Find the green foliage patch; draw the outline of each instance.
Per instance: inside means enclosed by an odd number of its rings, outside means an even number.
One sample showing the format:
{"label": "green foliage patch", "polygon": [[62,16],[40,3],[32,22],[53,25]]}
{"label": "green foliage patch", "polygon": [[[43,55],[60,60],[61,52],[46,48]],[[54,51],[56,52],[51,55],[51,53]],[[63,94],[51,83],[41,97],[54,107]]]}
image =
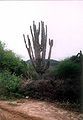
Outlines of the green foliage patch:
{"label": "green foliage patch", "polygon": [[10,50],[5,49],[5,47],[4,43],[0,42],[0,71],[7,70],[11,72],[11,73],[17,75],[15,76],[20,76],[27,77],[27,72],[28,66],[27,68],[27,63],[21,59],[20,60],[20,56],[19,58],[15,53]]}
{"label": "green foliage patch", "polygon": [[57,68],[56,73],[57,71],[57,76],[60,78],[64,79],[71,78],[77,78],[80,74],[80,64],[78,63],[76,63],[70,60],[70,59],[66,59],[62,61],[61,61]]}
{"label": "green foliage patch", "polygon": [[19,95],[19,88],[21,84],[21,79],[13,74],[12,74],[8,71],[2,71],[4,72],[0,73],[0,97],[3,96],[9,97],[10,96],[16,96],[17,95],[18,97],[17,92]]}
{"label": "green foliage patch", "polygon": [[19,92],[19,88],[21,83],[21,78],[22,76],[25,77],[27,76],[27,64],[22,60],[13,52],[10,50],[5,49],[5,44],[0,41],[0,98],[6,98],[12,96],[10,97],[16,96],[16,97],[20,96]]}

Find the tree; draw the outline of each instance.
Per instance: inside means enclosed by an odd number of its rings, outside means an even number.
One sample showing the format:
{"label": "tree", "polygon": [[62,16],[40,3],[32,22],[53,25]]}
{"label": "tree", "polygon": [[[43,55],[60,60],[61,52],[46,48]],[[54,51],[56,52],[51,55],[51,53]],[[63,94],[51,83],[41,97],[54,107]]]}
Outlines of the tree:
{"label": "tree", "polygon": [[32,28],[30,25],[30,29],[32,37],[33,47],[32,46],[31,41],[29,37],[29,35],[27,35],[28,42],[28,46],[26,40],[24,33],[23,36],[25,44],[26,47],[29,54],[29,56],[31,60],[33,66],[35,70],[38,74],[42,76],[43,72],[44,74],[45,72],[49,67],[50,63],[51,52],[53,44],[53,40],[50,40],[49,38],[49,45],[50,47],[48,56],[48,60],[49,61],[45,62],[46,51],[47,37],[47,25],[45,30],[44,26],[44,22],[41,21],[41,44],[39,40],[40,30],[40,23],[39,21],[39,26],[37,30],[36,27],[34,20],[33,22],[33,30],[32,32]]}

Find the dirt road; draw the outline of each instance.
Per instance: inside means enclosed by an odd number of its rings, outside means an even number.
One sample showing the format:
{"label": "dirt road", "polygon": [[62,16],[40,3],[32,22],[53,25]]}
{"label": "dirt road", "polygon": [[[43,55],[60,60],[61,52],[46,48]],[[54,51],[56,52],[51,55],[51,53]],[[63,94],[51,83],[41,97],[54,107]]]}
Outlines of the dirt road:
{"label": "dirt road", "polygon": [[81,120],[79,119],[78,118],[79,113],[78,115],[78,113],[69,111],[67,110],[63,110],[62,108],[58,107],[54,104],[53,103],[45,102],[34,100],[25,100],[21,99],[23,100],[11,101],[0,101],[0,120]]}

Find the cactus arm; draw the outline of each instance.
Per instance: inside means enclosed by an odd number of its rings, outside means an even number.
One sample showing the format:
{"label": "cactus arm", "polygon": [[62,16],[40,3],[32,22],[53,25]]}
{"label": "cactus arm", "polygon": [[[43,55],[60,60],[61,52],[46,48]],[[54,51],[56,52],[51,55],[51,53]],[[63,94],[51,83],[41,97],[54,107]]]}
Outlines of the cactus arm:
{"label": "cactus arm", "polygon": [[46,48],[47,38],[47,25],[46,28],[46,34],[44,29],[44,43],[42,56],[45,61],[46,52]]}
{"label": "cactus arm", "polygon": [[25,37],[25,35],[23,33],[24,42],[27,50],[29,54],[29,56],[31,60],[33,67],[36,68],[33,60],[31,54],[30,50],[27,45]]}
{"label": "cactus arm", "polygon": [[45,61],[45,35],[44,22],[41,21],[41,46],[42,58],[42,64],[44,67]]}
{"label": "cactus arm", "polygon": [[40,33],[40,21],[39,23],[38,32],[38,37]]}
{"label": "cactus arm", "polygon": [[49,52],[47,63],[44,69],[44,71],[48,69],[50,64],[50,60],[52,48],[53,44],[53,40],[50,40],[49,38],[49,43],[50,47]]}
{"label": "cactus arm", "polygon": [[31,44],[29,37],[29,35],[27,35],[28,42],[30,53],[32,53],[32,59],[34,60],[33,50]]}
{"label": "cactus arm", "polygon": [[[39,38],[39,34],[38,36],[39,31],[37,29],[36,31],[36,26],[34,21],[33,20],[33,25],[34,37],[34,43],[33,43],[35,55],[35,59],[39,59],[40,57],[40,51]],[[40,30],[40,27],[39,28]]]}

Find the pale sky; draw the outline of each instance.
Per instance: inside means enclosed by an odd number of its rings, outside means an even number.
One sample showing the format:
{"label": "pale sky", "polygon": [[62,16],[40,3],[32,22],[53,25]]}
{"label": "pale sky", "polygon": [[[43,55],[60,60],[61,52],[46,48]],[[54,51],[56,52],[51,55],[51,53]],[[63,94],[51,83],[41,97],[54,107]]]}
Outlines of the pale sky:
{"label": "pale sky", "polygon": [[[35,21],[37,25],[41,20],[44,21],[45,25],[47,25],[48,29],[48,39],[53,39],[54,43],[52,50],[51,60],[52,59],[60,60],[70,56],[77,54],[81,49],[83,52],[83,2],[81,1],[39,1],[0,1],[0,40],[6,43],[7,48],[12,50],[14,52],[19,55],[25,60],[29,59],[28,53],[25,47],[25,45],[23,39],[23,34],[27,35],[28,34],[31,38],[30,30],[29,26],[33,24],[33,20]],[[48,54],[48,50],[47,48],[47,52]]]}

